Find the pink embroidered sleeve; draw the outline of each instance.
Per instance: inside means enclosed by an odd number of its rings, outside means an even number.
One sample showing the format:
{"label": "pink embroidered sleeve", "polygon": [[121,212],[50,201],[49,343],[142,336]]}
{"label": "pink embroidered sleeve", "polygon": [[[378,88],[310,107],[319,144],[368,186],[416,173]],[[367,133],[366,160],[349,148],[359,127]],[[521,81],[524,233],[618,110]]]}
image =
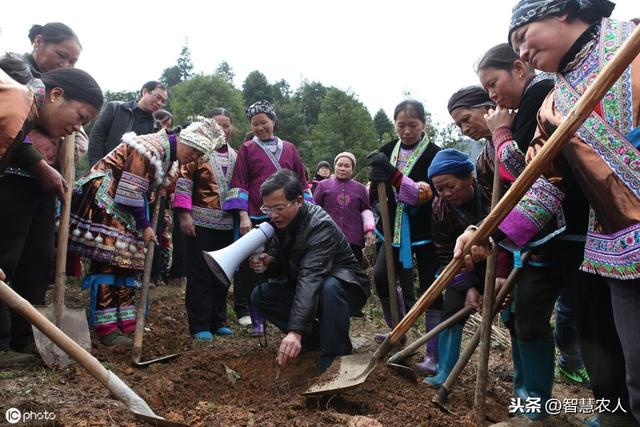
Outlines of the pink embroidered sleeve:
{"label": "pink embroidered sleeve", "polygon": [[363,231],[365,234],[374,230],[375,228],[375,223],[374,216],[372,211],[368,209],[361,211],[361,215],[363,224]]}
{"label": "pink embroidered sleeve", "polygon": [[499,169],[500,177],[504,180],[511,182],[515,181],[517,177],[513,170],[509,170],[507,164],[514,153],[512,151],[514,150],[513,137],[510,128],[504,126],[495,130],[492,134],[492,140],[496,148],[496,154],[499,160]]}
{"label": "pink embroidered sleeve", "polygon": [[418,204],[419,194],[418,188],[418,184],[411,179],[407,175],[403,176],[397,198],[398,201],[414,206]]}

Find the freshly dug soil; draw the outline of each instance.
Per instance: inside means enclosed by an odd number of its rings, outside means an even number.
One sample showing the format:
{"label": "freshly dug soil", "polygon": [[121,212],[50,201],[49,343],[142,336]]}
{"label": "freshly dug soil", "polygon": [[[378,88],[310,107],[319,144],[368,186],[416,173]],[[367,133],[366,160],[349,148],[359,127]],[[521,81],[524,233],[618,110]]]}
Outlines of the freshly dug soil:
{"label": "freshly dug soil", "polygon": [[[282,370],[277,382],[275,357],[281,334],[271,326],[267,347],[260,347],[257,340],[238,327],[234,336],[217,340],[211,345],[195,344],[188,334],[183,290],[176,287],[161,286],[151,290],[153,298],[143,345],[142,361],[177,352],[182,353],[180,357],[165,364],[159,363],[143,368],[132,367],[130,349],[102,346],[94,339],[93,354],[145,399],[157,414],[171,420],[197,426],[350,426],[354,427],[395,426],[473,426],[473,400],[476,369],[474,357],[451,393],[447,402],[448,414],[430,402],[436,390],[421,381],[412,382],[383,365],[376,368],[363,385],[346,393],[319,397],[304,397],[299,395],[319,377],[318,352],[303,354]],[[42,366],[0,371],[0,423],[4,422],[4,412],[12,407],[25,411],[48,411],[55,413],[55,421],[48,421],[48,425],[89,426],[118,426],[139,424],[123,404],[109,396],[108,391],[82,368],[76,365],[57,372]],[[508,350],[492,351],[489,389],[487,393],[487,415],[490,422],[506,421],[511,387],[508,376],[495,376],[495,371],[510,370],[510,356]],[[364,311],[373,319],[353,319],[351,332],[357,352],[374,351],[373,333],[382,329],[382,324],[370,308]],[[573,388],[570,396],[590,397],[587,390]],[[70,290],[71,298],[80,303],[85,296],[78,290]],[[418,331],[412,329],[410,339],[417,337]]]}

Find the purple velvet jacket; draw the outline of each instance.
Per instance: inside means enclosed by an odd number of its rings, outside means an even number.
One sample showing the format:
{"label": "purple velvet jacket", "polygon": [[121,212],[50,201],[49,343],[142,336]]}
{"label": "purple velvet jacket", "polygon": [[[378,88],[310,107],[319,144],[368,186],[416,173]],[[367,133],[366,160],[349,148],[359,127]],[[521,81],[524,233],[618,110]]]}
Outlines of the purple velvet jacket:
{"label": "purple velvet jacket", "polygon": [[369,198],[366,187],[353,179],[343,180],[332,177],[318,183],[314,196],[315,203],[325,209],[325,210],[344,233],[349,243],[355,245],[364,246],[364,234],[374,229],[373,215],[370,209]]}
{"label": "purple velvet jacket", "polygon": [[[265,217],[260,210],[262,203],[262,198],[260,194],[260,186],[267,178],[277,171],[276,167],[261,147],[253,139],[243,143],[239,150],[232,176],[229,193],[222,207],[224,211],[235,210],[246,210],[252,218],[260,218]],[[304,190],[308,187],[304,165],[294,145],[286,141],[282,141],[283,145],[282,151],[279,155],[278,162],[281,168],[289,169],[296,173]],[[311,198],[308,189],[305,193],[305,199]]]}

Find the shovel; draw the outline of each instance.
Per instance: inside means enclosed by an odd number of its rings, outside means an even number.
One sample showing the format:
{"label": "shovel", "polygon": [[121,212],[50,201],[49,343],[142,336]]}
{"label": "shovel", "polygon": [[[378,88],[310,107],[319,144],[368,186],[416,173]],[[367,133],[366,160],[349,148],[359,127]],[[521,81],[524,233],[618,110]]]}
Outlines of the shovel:
{"label": "shovel", "polygon": [[[57,242],[56,271],[54,285],[54,296],[52,305],[37,308],[40,313],[50,320],[68,336],[86,350],[91,351],[91,342],[85,309],[71,309],[64,306],[65,297],[67,245],[68,241],[72,191],[75,172],[74,159],[75,133],[66,137],[63,146],[63,168],[64,178],[68,185],[63,203],[61,216],[59,222]],[[63,368],[73,363],[66,353],[49,340],[44,334],[34,327],[33,332],[36,347],[44,363],[51,368],[56,367]]]}
{"label": "shovel", "polygon": [[[148,244],[147,252],[145,258],[143,277],[143,282],[140,296],[140,300],[136,309],[136,326],[133,340],[132,355],[132,360],[135,367],[144,367],[157,362],[165,362],[177,358],[181,353],[177,353],[163,356],[146,361],[141,361],[142,346],[144,331],[145,315],[148,301],[150,285],[150,279],[156,243],[153,239]],[[151,226],[153,230],[157,229],[161,204],[164,197],[158,193],[157,199],[154,206]]]}
{"label": "shovel", "polygon": [[385,182],[377,182],[378,197],[380,204],[380,211],[383,228],[385,256],[389,294],[392,327],[395,327],[399,321],[399,315],[398,311],[399,303],[398,298],[399,296],[396,290],[396,285],[397,281],[393,256],[393,238],[390,223],[390,219]]}
{"label": "shovel", "polygon": [[312,395],[342,392],[353,388],[363,383],[381,360],[390,352],[392,348],[442,292],[446,286],[460,270],[463,266],[464,256],[470,254],[471,247],[485,242],[545,169],[559,153],[563,145],[577,130],[607,91],[626,69],[631,61],[640,53],[640,29],[636,29],[585,92],[565,119],[499,202],[486,218],[465,247],[463,255],[451,261],[432,285],[425,292],[406,315],[373,354],[363,354],[338,357],[329,369],[312,385],[302,395]]}
{"label": "shovel", "polygon": [[29,321],[69,356],[83,367],[94,377],[99,381],[138,418],[157,426],[185,426],[180,423],[169,421],[155,414],[144,400],[130,388],[116,375],[107,369],[93,356],[74,341],[38,311],[27,301],[10,288],[7,284],[0,280],[0,297],[9,307]]}

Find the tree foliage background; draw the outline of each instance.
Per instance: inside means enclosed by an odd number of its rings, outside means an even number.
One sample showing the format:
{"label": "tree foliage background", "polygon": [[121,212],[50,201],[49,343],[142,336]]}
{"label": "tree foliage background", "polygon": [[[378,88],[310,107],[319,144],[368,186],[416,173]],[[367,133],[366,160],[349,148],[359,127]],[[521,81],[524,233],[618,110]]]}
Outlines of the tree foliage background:
{"label": "tree foliage background", "polygon": [[[186,41],[175,63],[165,68],[159,78],[169,88],[169,102],[166,108],[174,115],[176,124],[186,123],[191,115],[207,115],[213,108],[224,107],[233,114],[235,131],[230,145],[239,147],[250,127],[244,113],[247,106],[260,99],[266,99],[274,105],[278,118],[276,135],[296,145],[311,177],[315,174],[315,167],[321,159],[333,163],[334,156],[343,151],[353,152],[357,158],[356,179],[366,181],[366,155],[391,140],[397,138],[392,121],[382,108],[373,116],[359,100],[357,94],[332,87],[325,86],[320,82],[303,81],[298,88],[294,88],[284,79],[271,83],[260,70],[250,72],[239,87],[234,86],[235,74],[231,65],[224,60],[213,72],[195,74],[188,43]],[[432,141],[444,148],[456,148],[470,153],[470,144],[464,140],[454,123],[443,126],[433,126],[429,116],[426,131]],[[107,101],[126,101],[138,98],[138,89],[120,92],[106,91],[105,96]]]}

